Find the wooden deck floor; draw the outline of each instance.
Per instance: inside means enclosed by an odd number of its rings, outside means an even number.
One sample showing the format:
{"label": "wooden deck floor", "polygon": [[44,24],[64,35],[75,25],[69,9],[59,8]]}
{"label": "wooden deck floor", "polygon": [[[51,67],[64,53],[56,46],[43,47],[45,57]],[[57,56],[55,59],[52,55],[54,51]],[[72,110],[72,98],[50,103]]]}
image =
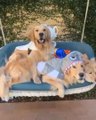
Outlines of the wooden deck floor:
{"label": "wooden deck floor", "polygon": [[76,101],[60,101],[44,102],[37,102],[29,103],[31,102],[25,103],[1,103],[0,106],[0,120],[96,120],[96,100],[80,100]]}

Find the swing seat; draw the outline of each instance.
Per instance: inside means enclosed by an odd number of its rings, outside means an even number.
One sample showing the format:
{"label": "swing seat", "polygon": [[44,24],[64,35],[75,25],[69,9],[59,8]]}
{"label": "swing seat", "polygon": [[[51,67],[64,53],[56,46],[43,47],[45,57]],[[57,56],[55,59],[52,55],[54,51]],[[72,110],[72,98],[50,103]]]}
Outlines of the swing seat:
{"label": "swing seat", "polygon": [[[34,96],[38,97],[41,96],[55,96],[57,95],[57,91],[56,89],[52,90],[52,86],[46,83],[38,84],[36,84],[32,82],[26,82],[28,83],[23,83],[17,84],[12,86],[9,93],[10,98],[14,97],[23,96],[31,97]],[[86,53],[90,59],[93,58],[94,58],[94,54],[93,49],[89,45],[85,43],[75,42],[57,42],[56,48],[57,46],[57,48],[70,49],[72,51],[76,50],[82,53]],[[6,62],[6,61],[10,56],[16,47],[18,46],[27,44],[28,42],[23,41],[21,42],[16,42],[10,43],[0,49],[0,66],[4,66]],[[71,85],[66,89],[65,90],[65,95],[81,93],[91,90],[93,87],[94,89],[95,83],[90,83],[86,81],[85,82],[81,84],[79,83],[72,85]]]}

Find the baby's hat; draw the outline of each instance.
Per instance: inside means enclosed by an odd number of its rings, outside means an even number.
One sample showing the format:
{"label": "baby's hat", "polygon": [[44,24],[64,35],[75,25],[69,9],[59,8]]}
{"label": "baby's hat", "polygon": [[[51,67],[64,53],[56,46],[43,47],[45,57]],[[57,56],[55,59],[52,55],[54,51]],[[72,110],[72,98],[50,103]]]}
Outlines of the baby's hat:
{"label": "baby's hat", "polygon": [[73,51],[67,55],[63,60],[63,71],[65,71],[65,72],[71,67],[74,65],[75,65],[82,62],[82,53],[78,51]]}

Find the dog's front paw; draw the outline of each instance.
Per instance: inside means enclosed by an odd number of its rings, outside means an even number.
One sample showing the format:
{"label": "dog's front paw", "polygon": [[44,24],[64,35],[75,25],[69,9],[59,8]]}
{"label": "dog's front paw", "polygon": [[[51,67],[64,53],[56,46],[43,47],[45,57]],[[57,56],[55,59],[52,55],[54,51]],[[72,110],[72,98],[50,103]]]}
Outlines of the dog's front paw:
{"label": "dog's front paw", "polygon": [[58,90],[58,96],[62,98],[64,97],[65,91],[64,93],[64,88],[60,90]]}
{"label": "dog's front paw", "polygon": [[41,84],[41,81],[39,77],[38,77],[34,79],[34,83],[39,84]]}
{"label": "dog's front paw", "polygon": [[64,85],[67,89],[69,86],[68,82],[64,81],[63,82]]}
{"label": "dog's front paw", "polygon": [[7,95],[2,97],[1,96],[2,101],[4,101],[8,102],[9,100],[9,96]]}

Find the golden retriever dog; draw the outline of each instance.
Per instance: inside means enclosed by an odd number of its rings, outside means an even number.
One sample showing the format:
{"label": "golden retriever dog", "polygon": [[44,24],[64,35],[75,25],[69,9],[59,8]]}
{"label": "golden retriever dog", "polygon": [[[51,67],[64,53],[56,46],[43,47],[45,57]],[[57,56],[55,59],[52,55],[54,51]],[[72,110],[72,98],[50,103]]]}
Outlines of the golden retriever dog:
{"label": "golden retriever dog", "polygon": [[60,59],[61,58],[54,58],[46,62],[42,62],[38,63],[37,68],[38,72],[41,74],[42,74],[42,81],[46,83],[49,83],[50,84],[58,89],[58,94],[60,97],[64,97],[64,86],[67,87],[70,85],[78,83],[83,83],[85,78],[85,75],[82,60],[81,62],[80,52],[74,51],[73,51],[64,58]]}
{"label": "golden retriever dog", "polygon": [[[40,25],[33,28],[31,25],[28,29],[26,33],[26,36],[33,42],[32,45],[34,44],[34,50],[33,48],[31,52],[32,58],[31,57],[32,63],[32,77],[35,83],[41,83],[40,78],[39,80],[38,74],[36,68],[36,64],[40,61],[45,61],[51,58],[52,56],[51,54],[53,48],[54,50],[54,45],[53,47],[52,42],[50,32],[48,28],[46,27],[48,26]],[[11,72],[10,71],[14,68],[11,66],[15,66],[13,65],[18,63],[16,62],[20,62],[25,60],[24,59],[27,55],[28,57],[28,50],[20,50],[16,49],[12,55],[10,56],[9,60],[6,65],[6,69],[8,69],[7,71]],[[23,64],[21,62],[21,64],[25,66],[30,66],[27,64],[31,64],[27,62]],[[21,59],[23,60],[20,60]]]}
{"label": "golden retriever dog", "polygon": [[28,29],[26,34],[28,38],[32,41],[33,41],[35,50],[32,50],[29,55],[28,52],[28,50],[15,50],[13,54],[10,56],[9,60],[3,68],[0,68],[1,74],[0,78],[0,82],[2,86],[0,89],[2,88],[1,92],[0,93],[1,98],[4,98],[5,95],[5,99],[8,99],[8,93],[10,86],[12,86],[14,84],[20,83],[32,80],[36,83],[41,83],[40,76],[39,78],[38,72],[36,66],[38,62],[42,61],[46,61],[53,57],[52,53],[51,53],[54,48],[54,45],[52,43],[50,32],[48,28],[45,26],[42,25],[34,27],[34,28],[30,26],[30,28]]}
{"label": "golden retriever dog", "polygon": [[[36,53],[32,51],[30,54],[25,57],[21,59],[18,59],[18,62],[17,60],[13,60],[9,62],[3,67],[0,70],[0,97],[3,99],[8,100],[9,98],[9,88],[13,85],[15,84],[27,82],[33,80],[34,75],[36,76],[37,73],[35,72],[39,72],[34,70],[36,69],[37,71],[36,67],[36,63],[41,60],[46,60],[46,58],[44,59],[43,55],[39,52],[36,51]],[[39,55],[39,60],[38,58]],[[34,61],[33,59],[34,57]]]}
{"label": "golden retriever dog", "polygon": [[91,82],[96,82],[96,61],[94,60],[90,60],[86,54],[85,54],[81,57],[83,58],[84,66],[83,64],[85,72],[85,77],[86,81]]}
{"label": "golden retriever dog", "polygon": [[[14,52],[10,57],[9,59],[10,61],[16,59],[14,60],[18,59],[17,60],[24,57],[31,51],[27,51],[30,50],[38,50],[36,49],[41,50],[44,46],[44,50],[46,48],[46,50],[49,46],[50,49],[49,43],[47,47],[46,46],[45,43],[47,43],[47,41],[50,41],[51,39],[51,43],[50,43],[53,48],[55,48],[56,44],[55,40],[54,42],[53,40],[57,37],[58,31],[58,30],[56,26],[51,27],[53,26],[49,26],[45,24],[41,24],[41,25],[33,27],[32,25],[29,26],[26,32],[22,33],[23,35],[21,36],[26,37],[31,40],[31,42],[25,45],[19,46],[17,46]],[[45,41],[46,39],[46,42]]]}

